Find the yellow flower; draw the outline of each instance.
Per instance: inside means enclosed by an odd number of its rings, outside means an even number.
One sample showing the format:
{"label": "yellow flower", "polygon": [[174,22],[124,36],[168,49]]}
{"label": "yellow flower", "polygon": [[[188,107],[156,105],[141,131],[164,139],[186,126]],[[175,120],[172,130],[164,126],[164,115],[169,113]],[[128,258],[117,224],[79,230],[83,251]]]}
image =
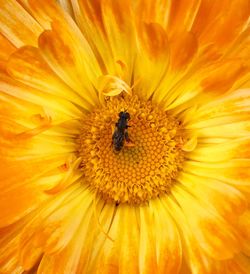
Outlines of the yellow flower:
{"label": "yellow flower", "polygon": [[209,274],[250,274],[250,216],[249,205],[250,191],[250,83],[249,62],[250,50],[249,33],[249,0],[202,1],[128,0],[61,0],[57,3],[51,0],[0,0],[0,181],[0,273],[41,273],[160,274]]}

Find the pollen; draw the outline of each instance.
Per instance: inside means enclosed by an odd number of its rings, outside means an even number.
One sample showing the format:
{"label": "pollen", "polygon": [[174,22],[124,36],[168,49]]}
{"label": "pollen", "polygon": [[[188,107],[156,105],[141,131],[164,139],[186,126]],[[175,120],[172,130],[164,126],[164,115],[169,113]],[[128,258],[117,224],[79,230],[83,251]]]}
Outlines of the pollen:
{"label": "pollen", "polygon": [[[82,126],[79,141],[79,153],[82,159],[81,169],[84,175],[84,183],[88,185],[91,190],[102,197],[106,202],[110,202],[134,204],[143,204],[150,200],[161,196],[170,193],[172,185],[175,184],[178,174],[182,167],[184,159],[184,152],[182,148],[185,142],[185,135],[184,130],[180,121],[151,102],[141,101],[138,97],[124,96],[118,96],[107,99],[103,107],[97,109],[85,116],[82,120]],[[112,136],[115,129],[115,125],[119,118],[118,114],[125,110],[129,113],[131,118],[128,122],[129,127],[128,130],[129,137],[133,143],[133,146],[126,146],[126,142],[120,152],[115,151],[112,142]]]}

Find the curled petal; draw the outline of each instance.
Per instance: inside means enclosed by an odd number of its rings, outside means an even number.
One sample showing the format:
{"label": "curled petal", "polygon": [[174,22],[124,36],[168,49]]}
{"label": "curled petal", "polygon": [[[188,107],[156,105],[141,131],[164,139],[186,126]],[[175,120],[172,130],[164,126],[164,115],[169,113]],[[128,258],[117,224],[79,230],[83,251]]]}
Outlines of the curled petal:
{"label": "curled petal", "polygon": [[109,75],[104,75],[98,78],[97,89],[99,92],[100,93],[106,96],[114,96],[118,95],[124,91],[130,95],[132,95],[132,89],[121,79],[115,76]]}

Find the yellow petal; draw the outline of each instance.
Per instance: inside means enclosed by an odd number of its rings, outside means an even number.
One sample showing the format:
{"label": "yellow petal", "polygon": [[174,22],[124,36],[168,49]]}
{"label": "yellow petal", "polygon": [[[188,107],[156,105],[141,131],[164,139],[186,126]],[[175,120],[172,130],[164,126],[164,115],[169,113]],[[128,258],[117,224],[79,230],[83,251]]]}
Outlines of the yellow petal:
{"label": "yellow petal", "polygon": [[185,164],[184,169],[190,173],[194,174],[198,176],[206,177],[219,180],[233,185],[235,187],[241,189],[243,186],[245,190],[249,189],[250,181],[249,183],[250,173],[250,159],[236,159],[228,161],[219,163],[215,162],[214,163],[210,162],[205,162],[187,161]]}
{"label": "yellow petal", "polygon": [[[112,222],[114,207],[113,205],[104,205],[102,201],[98,201],[96,205],[88,203],[91,195],[83,197],[82,195],[83,200],[79,208],[84,209],[84,212],[74,219],[79,223],[78,229],[71,233],[68,230],[68,236],[70,236],[70,240],[64,248],[52,254],[45,254],[42,259],[37,273],[54,273],[65,273],[66,270],[69,273],[92,273],[96,271],[97,264],[92,264],[93,257],[100,255],[99,248],[101,248],[106,240],[110,241],[97,225],[98,220],[95,218],[98,216],[100,222],[103,227],[102,229],[109,229]],[[65,241],[65,235],[62,234],[63,239],[59,241]],[[105,269],[102,264],[102,270],[106,270]],[[61,216],[62,220],[65,216]],[[97,215],[95,217],[95,210]]]}
{"label": "yellow petal", "polygon": [[230,141],[226,141],[222,143],[216,144],[208,144],[198,145],[196,149],[188,154],[187,156],[188,158],[196,161],[207,162],[216,162],[227,161],[232,159],[249,158],[250,153],[249,148],[250,142],[248,137],[244,137],[246,138],[237,139]]}
{"label": "yellow petal", "polygon": [[[221,182],[215,179],[209,178],[209,172],[205,174],[201,174],[204,176],[199,176],[186,173],[183,172],[179,177],[178,180],[188,191],[190,193],[194,196],[194,198],[203,203],[205,208],[211,208],[216,210],[218,214],[222,217],[227,221],[233,222],[238,220],[239,216],[244,213],[247,208],[247,201],[244,195],[240,191],[235,188],[231,186]],[[206,199],[202,196],[206,193]]]}
{"label": "yellow petal", "polygon": [[[137,227],[133,225],[136,222],[135,209],[126,206],[120,205],[114,213],[111,223],[109,218],[108,223],[109,223],[108,230],[108,235],[114,240],[111,240],[102,234],[96,238],[96,251],[92,252],[86,272],[87,273],[99,272],[107,274],[112,273],[139,273],[138,260],[138,242],[139,232]],[[109,210],[113,213],[113,209],[112,211],[109,205]],[[122,246],[126,247],[121,249],[121,245]]]}
{"label": "yellow petal", "polygon": [[[103,209],[99,216],[98,212],[93,219],[92,218],[90,223],[89,228],[90,235],[87,234],[86,238],[91,239],[91,243],[89,240],[88,242],[82,257],[83,257],[82,268],[84,272],[88,273],[101,272],[106,274],[111,273],[119,273],[119,257],[120,247],[119,240],[115,241],[121,231],[119,226],[120,218],[120,210],[116,208],[115,204],[106,204]],[[96,227],[95,234],[93,234],[93,221],[96,223],[97,220],[100,226]],[[94,253],[90,248],[95,245],[95,249]],[[131,214],[132,218],[134,219],[134,214]],[[134,226],[134,231],[138,230]],[[132,241],[137,239],[133,237]],[[124,225],[126,222],[124,219]],[[85,260],[87,262],[84,264]]]}
{"label": "yellow petal", "polygon": [[193,137],[191,138],[183,145],[182,150],[188,152],[193,151],[197,145],[197,137]]}
{"label": "yellow petal", "polygon": [[[159,199],[156,199],[150,203],[150,209],[148,209],[153,216],[152,221],[149,225],[147,229],[154,231],[155,242],[155,246],[157,265],[157,273],[170,273],[174,274],[179,272],[182,260],[182,248],[181,239],[175,223],[174,223],[172,218],[164,207]],[[153,245],[153,240],[150,244]],[[148,240],[150,245],[149,238]]]}
{"label": "yellow petal", "polygon": [[156,243],[156,235],[153,230],[149,228],[152,224],[152,215],[151,211],[149,207],[145,206],[146,207],[140,207],[140,211],[139,209],[140,215],[140,255],[139,259],[140,263],[140,269],[141,273],[149,274],[151,272],[157,272],[156,248],[155,241]]}
{"label": "yellow petal", "polygon": [[65,170],[65,173],[62,179],[63,180],[58,181],[58,183],[52,186],[54,187],[51,188],[46,190],[46,193],[53,194],[57,193],[65,189],[82,177],[82,172],[79,168],[82,159],[81,158],[77,158],[72,156],[73,157],[69,157],[68,161],[66,162],[62,168]]}

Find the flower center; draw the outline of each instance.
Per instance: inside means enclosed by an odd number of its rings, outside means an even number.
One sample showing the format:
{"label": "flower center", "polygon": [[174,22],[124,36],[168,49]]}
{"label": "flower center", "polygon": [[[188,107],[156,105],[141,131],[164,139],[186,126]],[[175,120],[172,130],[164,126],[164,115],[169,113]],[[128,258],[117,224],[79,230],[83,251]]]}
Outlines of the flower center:
{"label": "flower center", "polygon": [[[180,121],[170,115],[159,107],[155,106],[150,102],[145,102],[141,101],[136,97],[128,97],[117,96],[108,100],[104,108],[99,108],[89,114],[83,119],[81,132],[79,140],[80,142],[79,153],[82,158],[82,163],[81,167],[84,173],[85,181],[91,189],[100,195],[105,201],[110,202],[136,204],[142,204],[163,194],[169,193],[172,185],[173,185],[184,160],[184,155],[182,148],[184,141],[184,133]],[[130,141],[127,147],[126,138],[120,151],[116,151],[114,144],[112,144],[112,136],[117,128],[116,124],[119,118],[119,113],[125,111],[130,114],[130,120],[127,121],[128,127],[127,131]],[[125,133],[122,130],[120,134]]]}

